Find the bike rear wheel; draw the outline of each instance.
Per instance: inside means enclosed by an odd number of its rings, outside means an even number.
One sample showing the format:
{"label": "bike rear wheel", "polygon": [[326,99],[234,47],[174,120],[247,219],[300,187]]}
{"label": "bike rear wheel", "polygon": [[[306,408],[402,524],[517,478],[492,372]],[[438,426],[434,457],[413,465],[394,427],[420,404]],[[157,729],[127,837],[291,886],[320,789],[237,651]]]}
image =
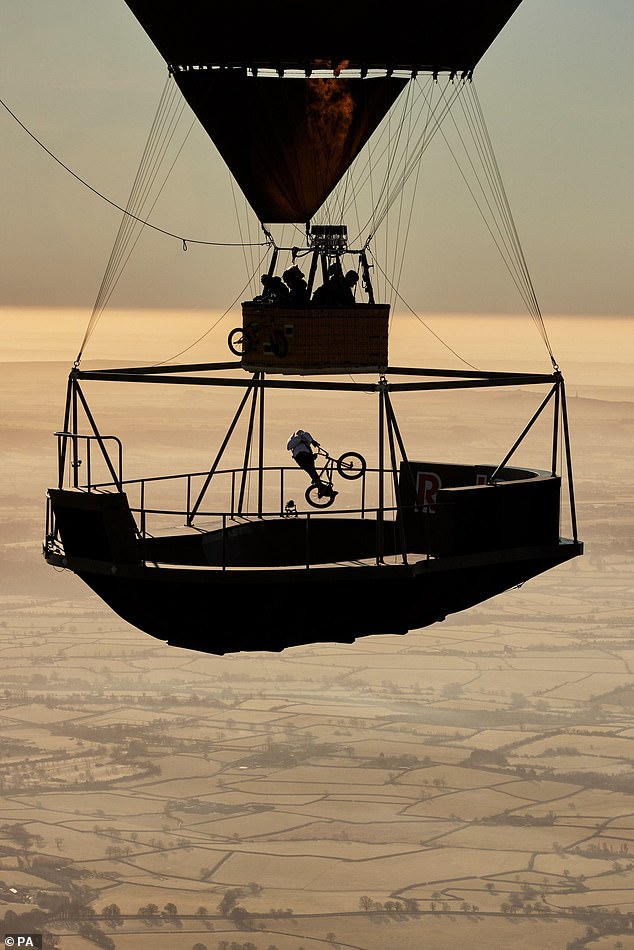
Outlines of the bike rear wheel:
{"label": "bike rear wheel", "polygon": [[342,478],[350,480],[355,480],[362,476],[366,470],[366,461],[363,456],[355,452],[348,452],[341,455],[336,463],[337,471]]}
{"label": "bike rear wheel", "polygon": [[315,508],[325,509],[331,506],[334,501],[334,495],[330,493],[323,494],[323,488],[321,489],[322,493],[320,497],[320,487],[316,485],[311,485],[305,492],[305,498],[309,505]]}

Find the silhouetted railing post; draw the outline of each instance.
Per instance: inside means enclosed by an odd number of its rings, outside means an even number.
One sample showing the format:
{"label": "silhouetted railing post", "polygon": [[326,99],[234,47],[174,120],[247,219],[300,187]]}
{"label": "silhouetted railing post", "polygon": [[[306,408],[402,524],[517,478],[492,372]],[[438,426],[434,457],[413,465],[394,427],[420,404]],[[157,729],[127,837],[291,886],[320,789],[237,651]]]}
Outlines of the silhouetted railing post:
{"label": "silhouetted railing post", "polygon": [[146,523],[145,500],[145,480],[142,480],[140,486],[140,528],[141,534],[144,538],[146,534]]}
{"label": "silhouetted railing post", "polygon": [[557,457],[559,437],[560,394],[560,387],[561,383],[558,383],[555,395],[553,417],[553,438],[552,449],[551,472],[554,478],[557,472]]}
{"label": "silhouetted railing post", "polygon": [[578,538],[575,498],[574,492],[569,431],[566,397],[564,384],[562,378],[561,387],[562,421],[565,446],[568,484],[571,513],[571,523],[573,534],[573,539],[577,544]]}
{"label": "silhouetted railing post", "polygon": [[379,395],[378,451],[379,459],[378,509],[377,510],[377,540],[376,563],[379,564],[383,563],[384,555],[384,495],[385,491],[384,480],[384,437],[385,415],[385,394],[386,380],[382,377],[380,382]]}

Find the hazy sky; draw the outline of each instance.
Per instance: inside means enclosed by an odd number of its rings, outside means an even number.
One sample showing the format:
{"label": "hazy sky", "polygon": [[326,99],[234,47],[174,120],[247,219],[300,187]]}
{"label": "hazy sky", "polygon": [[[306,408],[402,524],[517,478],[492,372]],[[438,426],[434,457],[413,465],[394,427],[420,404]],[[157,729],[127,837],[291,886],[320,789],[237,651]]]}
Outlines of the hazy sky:
{"label": "hazy sky", "polygon": [[[543,313],[634,315],[632,288],[634,125],[634,3],[630,0],[525,0],[476,70],[477,86]],[[0,0],[0,97],[63,162],[117,203],[124,205],[166,76],[164,62],[122,0]],[[92,307],[121,215],[74,180],[34,143],[4,110],[0,110],[2,210],[0,305]],[[430,173],[424,179],[411,229],[402,287],[404,296],[419,312],[523,311],[523,306],[439,138],[430,149]],[[150,232],[142,237],[134,257],[112,299],[113,306],[224,309],[241,291],[247,270],[241,251],[192,246],[184,254],[179,242]],[[204,133],[195,127],[151,219],[157,225],[194,239],[239,241],[228,172]]]}

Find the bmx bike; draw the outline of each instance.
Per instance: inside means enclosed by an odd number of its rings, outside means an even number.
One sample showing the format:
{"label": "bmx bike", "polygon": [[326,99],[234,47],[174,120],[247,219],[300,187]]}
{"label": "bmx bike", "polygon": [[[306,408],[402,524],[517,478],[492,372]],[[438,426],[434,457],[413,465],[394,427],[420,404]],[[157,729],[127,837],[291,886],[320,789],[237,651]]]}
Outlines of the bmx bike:
{"label": "bmx bike", "polygon": [[264,346],[268,345],[275,356],[282,358],[288,354],[288,342],[283,331],[275,327],[273,321],[266,325],[257,321],[249,322],[245,327],[237,327],[231,330],[227,340],[230,351],[237,356],[242,356],[254,351],[260,342],[264,342]]}
{"label": "bmx bike", "polygon": [[366,461],[363,456],[355,452],[347,452],[335,459],[324,449],[318,446],[316,456],[316,468],[319,481],[309,486],[305,492],[305,499],[312,507],[324,509],[332,505],[337,494],[333,487],[333,476],[335,469],[341,477],[347,480],[355,480],[363,476],[367,468]]}

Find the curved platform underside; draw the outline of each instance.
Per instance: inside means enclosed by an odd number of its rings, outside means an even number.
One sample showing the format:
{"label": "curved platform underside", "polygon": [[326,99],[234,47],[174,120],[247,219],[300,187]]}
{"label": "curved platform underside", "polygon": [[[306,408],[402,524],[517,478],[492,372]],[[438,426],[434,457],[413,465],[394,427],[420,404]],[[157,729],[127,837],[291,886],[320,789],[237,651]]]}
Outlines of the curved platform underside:
{"label": "curved platform underside", "polygon": [[582,553],[582,543],[560,540],[557,544],[424,560],[408,565],[340,565],[306,569],[256,569],[186,568],[173,565],[119,564],[114,573],[111,563],[48,554],[49,563],[70,568],[124,619],[148,634],[174,645],[217,655],[242,651],[279,651],[288,647],[315,642],[353,642],[357,637],[378,634],[402,634],[434,623],[496,595]]}

